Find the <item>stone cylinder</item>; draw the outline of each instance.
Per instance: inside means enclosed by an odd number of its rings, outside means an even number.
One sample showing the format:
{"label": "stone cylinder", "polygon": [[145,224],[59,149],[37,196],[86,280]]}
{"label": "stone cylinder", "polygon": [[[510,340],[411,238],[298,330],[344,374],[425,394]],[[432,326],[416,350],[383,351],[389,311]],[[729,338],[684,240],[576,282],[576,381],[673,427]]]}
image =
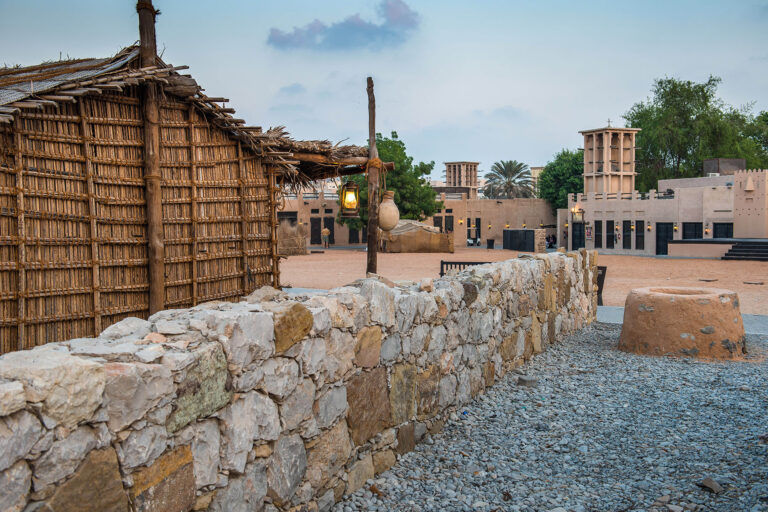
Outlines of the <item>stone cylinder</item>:
{"label": "stone cylinder", "polygon": [[737,293],[730,290],[707,288],[659,287],[633,289],[628,295],[625,304],[623,325],[618,348],[624,351],[650,355],[692,356],[701,358],[734,359],[746,353],[745,336]]}

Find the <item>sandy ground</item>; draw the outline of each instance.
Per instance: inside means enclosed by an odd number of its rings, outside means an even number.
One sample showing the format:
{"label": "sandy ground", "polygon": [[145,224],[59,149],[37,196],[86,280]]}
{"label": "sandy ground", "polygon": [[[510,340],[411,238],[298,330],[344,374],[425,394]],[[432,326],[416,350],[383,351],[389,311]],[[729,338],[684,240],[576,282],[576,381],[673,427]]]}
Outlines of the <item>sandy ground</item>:
{"label": "sandy ground", "polygon": [[[629,256],[599,255],[599,264],[607,266],[607,274],[603,297],[605,306],[623,306],[627,293],[633,288],[648,286],[678,286],[719,287],[737,291],[740,297],[742,313],[768,315],[768,262],[746,262],[700,259],[673,259]],[[324,253],[290,257],[286,260],[281,260],[281,283],[285,286],[326,289],[346,284],[365,276],[366,253],[361,251],[341,250],[328,250]],[[394,280],[416,280],[423,277],[439,277],[440,260],[452,261],[500,261],[516,256],[510,251],[475,248],[461,248],[453,254],[443,253],[433,253],[379,254],[378,263],[379,274]],[[745,281],[764,283],[760,285],[745,284]],[[699,279],[716,279],[712,282],[704,282]]]}

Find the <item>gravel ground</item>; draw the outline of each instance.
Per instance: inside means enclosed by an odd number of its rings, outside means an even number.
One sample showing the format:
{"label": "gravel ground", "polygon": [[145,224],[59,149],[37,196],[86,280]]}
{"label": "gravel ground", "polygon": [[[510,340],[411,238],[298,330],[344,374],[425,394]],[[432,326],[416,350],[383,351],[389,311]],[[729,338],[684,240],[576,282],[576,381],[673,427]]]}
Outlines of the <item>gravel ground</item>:
{"label": "gravel ground", "polygon": [[[749,336],[750,362],[711,363],[687,359],[656,358],[626,354],[615,350],[621,326],[594,324],[541,354],[515,372],[508,373],[503,380],[455,414],[442,433],[418,445],[416,450],[400,458],[398,464],[374,480],[376,495],[369,485],[337,504],[333,511],[553,511],[562,512],[613,511],[673,511],[696,510],[738,512],[768,511],[768,337]],[[717,494],[697,485],[709,477],[724,488]],[[537,378],[535,388],[517,385],[519,374]]]}

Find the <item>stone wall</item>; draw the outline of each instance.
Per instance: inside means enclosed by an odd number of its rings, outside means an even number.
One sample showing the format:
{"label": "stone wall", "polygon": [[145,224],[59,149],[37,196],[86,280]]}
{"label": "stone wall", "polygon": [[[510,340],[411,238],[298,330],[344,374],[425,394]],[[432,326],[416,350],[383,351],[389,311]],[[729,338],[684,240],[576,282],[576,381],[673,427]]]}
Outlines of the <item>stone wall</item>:
{"label": "stone wall", "polygon": [[96,339],[77,339],[4,355],[0,361],[0,511],[179,511],[328,510],[332,504],[396,462],[397,455],[408,451],[429,432],[439,431],[447,417],[500,377],[559,338],[593,321],[596,309],[596,255],[583,250],[579,253],[552,253],[475,267],[456,275],[414,283],[394,283],[372,277],[317,295],[289,298],[279,291],[263,288],[241,303],[206,303],[190,309],[162,311],[146,321],[132,317],[110,327]]}

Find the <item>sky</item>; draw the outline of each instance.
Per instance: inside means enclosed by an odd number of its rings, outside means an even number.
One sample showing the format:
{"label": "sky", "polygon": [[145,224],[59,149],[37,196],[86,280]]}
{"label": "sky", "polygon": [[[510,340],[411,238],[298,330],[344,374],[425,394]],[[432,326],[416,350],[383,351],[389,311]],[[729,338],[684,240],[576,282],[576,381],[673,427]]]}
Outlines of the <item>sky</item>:
{"label": "sky", "polygon": [[[722,78],[719,94],[727,103],[737,106],[753,103],[755,110],[768,110],[768,0],[645,0],[636,2],[543,0],[279,0],[222,0],[218,2],[187,0],[153,0],[157,10],[157,42],[164,62],[186,66],[209,96],[226,97],[248,125],[285,126],[296,139],[322,139],[364,145],[368,139],[366,76],[374,78],[377,110],[376,128],[386,135],[395,130],[416,161],[437,162],[431,179],[441,179],[446,161],[479,161],[482,174],[496,161],[514,159],[532,166],[545,165],[559,150],[583,145],[578,130],[623,125],[622,116],[633,104],[649,97],[654,78],[671,77],[701,82],[711,74]],[[52,59],[110,56],[138,39],[138,20],[133,0],[0,0],[0,65],[32,65]]]}

